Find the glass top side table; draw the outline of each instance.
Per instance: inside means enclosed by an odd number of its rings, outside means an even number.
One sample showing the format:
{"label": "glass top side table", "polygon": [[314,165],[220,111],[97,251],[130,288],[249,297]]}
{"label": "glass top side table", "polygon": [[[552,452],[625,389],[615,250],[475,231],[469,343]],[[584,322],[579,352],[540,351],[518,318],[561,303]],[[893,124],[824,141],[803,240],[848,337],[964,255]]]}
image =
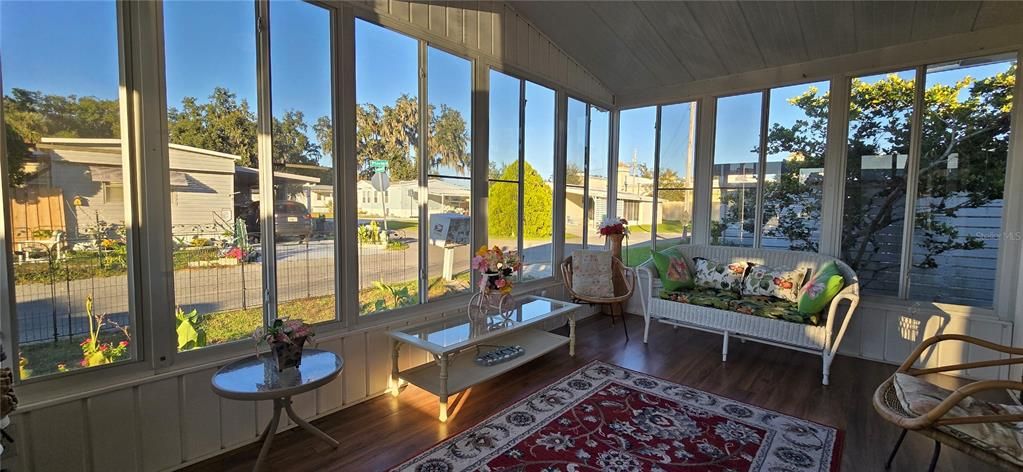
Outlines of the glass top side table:
{"label": "glass top side table", "polygon": [[325,433],[299,417],[292,408],[292,396],[316,389],[330,382],[338,377],[343,369],[344,360],[333,352],[308,348],[303,351],[301,366],[278,372],[272,354],[244,358],[225,365],[214,374],[211,380],[211,387],[217,395],[230,399],[248,401],[273,400],[274,411],[270,422],[260,437],[262,445],[254,470],[261,471],[278,427],[282,410],[299,426],[336,448],[340,444]]}

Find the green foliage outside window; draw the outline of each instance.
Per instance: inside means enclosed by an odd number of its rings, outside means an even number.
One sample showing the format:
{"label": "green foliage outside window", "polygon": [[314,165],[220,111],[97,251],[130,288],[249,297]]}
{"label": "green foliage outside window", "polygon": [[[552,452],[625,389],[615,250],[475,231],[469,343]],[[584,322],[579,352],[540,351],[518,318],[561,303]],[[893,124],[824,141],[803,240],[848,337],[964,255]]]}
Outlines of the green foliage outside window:
{"label": "green foliage outside window", "polygon": [[[551,187],[529,163],[525,163],[522,185],[524,193],[523,210],[523,239],[544,239],[552,237],[553,192]],[[518,227],[518,185],[498,183],[491,188],[489,196],[488,215],[488,232],[491,237],[515,237]],[[517,181],[517,163],[510,163],[500,174],[499,179]]]}

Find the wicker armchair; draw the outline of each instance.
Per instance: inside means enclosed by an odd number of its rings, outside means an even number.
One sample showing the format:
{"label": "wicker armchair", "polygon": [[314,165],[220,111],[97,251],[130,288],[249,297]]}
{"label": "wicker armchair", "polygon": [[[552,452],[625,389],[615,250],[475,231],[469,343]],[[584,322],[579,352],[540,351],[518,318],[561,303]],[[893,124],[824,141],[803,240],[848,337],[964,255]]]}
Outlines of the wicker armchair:
{"label": "wicker armchair", "polygon": [[[1006,411],[1019,411],[1021,414],[996,414],[948,415],[950,411],[965,400],[972,403],[976,394],[985,391],[1023,390],[1023,382],[1003,380],[986,380],[969,383],[951,392],[926,413],[920,414],[909,411],[904,407],[897,390],[897,375],[902,374],[915,378],[922,375],[968,369],[1019,364],[1023,364],[1023,357],[1011,357],[1023,355],[1023,348],[1016,348],[1000,345],[964,335],[940,335],[925,339],[897,370],[895,374],[880,385],[875,392],[873,400],[875,409],[886,420],[904,428],[886,463],[885,470],[889,469],[908,431],[912,430],[935,441],[929,472],[934,470],[940,454],[942,444],[961,451],[968,455],[1005,470],[1020,471],[1022,458],[1019,453],[1001,450],[980,439],[972,436],[954,427],[964,425],[1005,427],[1021,429],[1023,420],[1023,407],[1009,406],[1014,410],[1005,410],[1004,405],[995,405]],[[912,367],[929,347],[943,341],[958,341],[1010,355],[1001,359],[971,362],[946,366],[918,369]]]}
{"label": "wicker armchair", "polygon": [[613,325],[616,317],[621,317],[627,341],[629,339],[628,330],[624,318],[624,305],[632,295],[635,289],[637,277],[634,269],[626,266],[621,260],[612,257],[612,268],[611,275],[614,282],[614,290],[615,296],[610,298],[598,298],[577,293],[573,289],[572,283],[573,277],[572,258],[571,256],[562,261],[561,268],[565,288],[573,302],[597,305],[606,305],[610,307],[610,314]]}

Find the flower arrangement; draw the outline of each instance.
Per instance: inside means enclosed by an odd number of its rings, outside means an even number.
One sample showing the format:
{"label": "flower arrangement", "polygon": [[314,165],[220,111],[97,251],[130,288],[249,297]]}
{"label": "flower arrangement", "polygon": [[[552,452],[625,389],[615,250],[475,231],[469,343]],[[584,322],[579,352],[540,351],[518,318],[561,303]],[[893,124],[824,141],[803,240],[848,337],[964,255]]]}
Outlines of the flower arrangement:
{"label": "flower arrangement", "polygon": [[512,282],[507,278],[514,272],[522,270],[522,262],[518,255],[511,251],[506,252],[495,246],[491,249],[481,246],[472,260],[472,268],[481,272],[480,290],[497,290],[503,293],[509,293],[512,288]]}
{"label": "flower arrangement", "polygon": [[616,234],[625,235],[629,235],[628,223],[627,219],[611,216],[604,219],[598,228],[599,234],[603,236],[616,235]]}
{"label": "flower arrangement", "polygon": [[270,345],[274,355],[278,371],[283,371],[288,368],[300,366],[304,342],[315,334],[311,326],[300,320],[281,319],[277,318],[266,328],[259,328],[252,334],[258,344],[264,342]]}
{"label": "flower arrangement", "polygon": [[301,320],[283,319],[278,318],[267,328],[259,328],[254,332],[253,336],[257,341],[257,343],[264,342],[271,345],[275,343],[283,343],[292,344],[316,335],[311,326],[305,323]]}

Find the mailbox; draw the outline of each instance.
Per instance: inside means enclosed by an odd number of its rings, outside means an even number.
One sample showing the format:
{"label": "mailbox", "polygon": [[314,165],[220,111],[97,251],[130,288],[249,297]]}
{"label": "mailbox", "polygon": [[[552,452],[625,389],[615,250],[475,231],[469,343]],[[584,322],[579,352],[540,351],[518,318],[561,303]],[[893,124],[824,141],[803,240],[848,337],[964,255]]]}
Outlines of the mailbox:
{"label": "mailbox", "polygon": [[450,247],[470,244],[471,224],[469,216],[451,213],[430,214],[430,228],[429,235],[430,243],[436,246],[443,247]]}

